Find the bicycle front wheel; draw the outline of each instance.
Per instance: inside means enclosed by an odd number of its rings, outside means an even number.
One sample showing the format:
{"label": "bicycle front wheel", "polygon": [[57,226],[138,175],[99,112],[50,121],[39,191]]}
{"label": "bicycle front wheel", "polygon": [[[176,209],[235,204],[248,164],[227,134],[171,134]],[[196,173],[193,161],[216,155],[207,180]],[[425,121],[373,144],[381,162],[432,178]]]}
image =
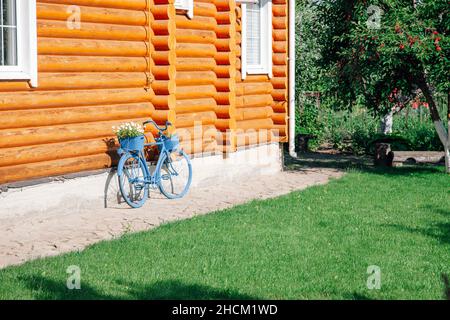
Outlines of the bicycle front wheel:
{"label": "bicycle front wheel", "polygon": [[138,154],[127,153],[121,159],[118,168],[118,177],[120,190],[123,198],[130,207],[135,208],[139,208],[143,206],[148,197],[148,187],[145,181],[146,175],[145,163]]}
{"label": "bicycle front wheel", "polygon": [[168,155],[163,153],[162,156],[159,172],[159,188],[163,195],[170,199],[178,199],[184,197],[187,193],[190,187],[192,180],[192,166],[189,157],[182,151],[177,151]]}

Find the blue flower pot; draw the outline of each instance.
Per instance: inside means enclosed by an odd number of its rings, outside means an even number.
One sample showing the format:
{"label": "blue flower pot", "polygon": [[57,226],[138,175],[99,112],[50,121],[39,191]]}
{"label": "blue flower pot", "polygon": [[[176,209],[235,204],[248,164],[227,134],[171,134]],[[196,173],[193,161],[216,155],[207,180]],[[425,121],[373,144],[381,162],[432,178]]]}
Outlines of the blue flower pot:
{"label": "blue flower pot", "polygon": [[121,148],[125,151],[140,151],[144,149],[145,139],[144,135],[136,137],[131,138],[127,138],[119,140]]}
{"label": "blue flower pot", "polygon": [[[179,138],[177,135],[173,135],[172,137],[168,138],[163,138],[159,141],[162,141],[166,150],[170,152],[174,151],[178,149],[180,143]],[[161,151],[161,145],[158,145],[159,151]]]}

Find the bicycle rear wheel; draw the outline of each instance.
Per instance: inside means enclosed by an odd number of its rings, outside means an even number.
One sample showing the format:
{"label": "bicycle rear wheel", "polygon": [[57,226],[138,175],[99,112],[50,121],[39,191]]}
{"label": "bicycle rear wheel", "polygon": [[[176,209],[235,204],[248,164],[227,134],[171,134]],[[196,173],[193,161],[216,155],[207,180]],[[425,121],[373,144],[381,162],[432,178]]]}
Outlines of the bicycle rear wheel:
{"label": "bicycle rear wheel", "polygon": [[159,188],[163,195],[170,199],[176,199],[184,197],[187,193],[190,187],[192,180],[192,166],[189,157],[182,151],[176,151],[167,156],[167,154],[162,154],[161,164],[159,171]]}
{"label": "bicycle rear wheel", "polygon": [[122,157],[119,163],[118,170],[119,187],[123,198],[130,207],[135,208],[139,208],[143,206],[147,199],[149,190],[147,185],[145,182],[146,174],[145,163],[138,154],[128,153]]}

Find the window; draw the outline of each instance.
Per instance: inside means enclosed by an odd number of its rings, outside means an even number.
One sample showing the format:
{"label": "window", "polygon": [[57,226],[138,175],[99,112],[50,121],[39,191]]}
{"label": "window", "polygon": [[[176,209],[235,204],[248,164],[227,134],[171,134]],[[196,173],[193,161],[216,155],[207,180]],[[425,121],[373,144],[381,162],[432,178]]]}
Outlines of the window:
{"label": "window", "polygon": [[187,16],[191,19],[193,18],[194,14],[194,0],[175,0],[175,8],[180,10],[184,10],[187,11]]}
{"label": "window", "polygon": [[0,0],[0,80],[26,80],[30,82],[31,86],[37,87],[37,67],[36,4],[35,0]]}
{"label": "window", "polygon": [[250,0],[242,4],[242,77],[244,80],[247,74],[267,74],[272,77],[272,0]]}

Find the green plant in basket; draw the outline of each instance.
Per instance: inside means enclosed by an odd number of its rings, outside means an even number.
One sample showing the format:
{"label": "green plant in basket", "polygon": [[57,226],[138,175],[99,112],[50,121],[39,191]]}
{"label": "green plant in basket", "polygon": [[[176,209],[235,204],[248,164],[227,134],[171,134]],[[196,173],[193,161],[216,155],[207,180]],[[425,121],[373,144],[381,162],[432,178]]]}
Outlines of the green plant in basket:
{"label": "green plant in basket", "polygon": [[114,126],[113,129],[114,132],[117,136],[119,140],[123,140],[129,138],[135,138],[144,135],[144,127],[140,124],[133,122],[129,122],[123,124],[118,127]]}

